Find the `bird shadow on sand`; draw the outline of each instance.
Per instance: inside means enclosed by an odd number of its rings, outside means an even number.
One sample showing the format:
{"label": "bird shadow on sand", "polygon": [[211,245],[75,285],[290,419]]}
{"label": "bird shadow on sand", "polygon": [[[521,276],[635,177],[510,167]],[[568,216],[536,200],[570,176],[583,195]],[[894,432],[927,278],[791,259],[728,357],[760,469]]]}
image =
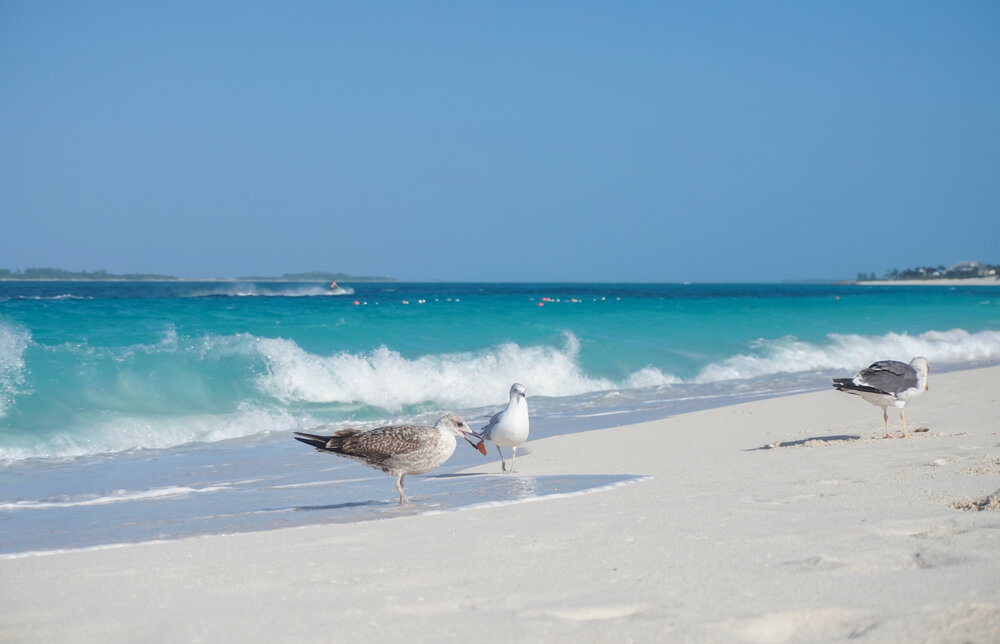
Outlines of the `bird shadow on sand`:
{"label": "bird shadow on sand", "polygon": [[[300,501],[284,507],[273,506],[268,510],[255,510],[249,514],[256,516],[286,512],[310,519],[285,518],[285,525],[301,525],[307,523],[346,523],[452,511],[476,507],[484,507],[597,492],[625,484],[647,480],[649,476],[631,475],[560,475],[522,476],[503,474],[445,472],[430,476],[413,476],[413,486],[406,488],[413,506],[398,505],[398,499],[388,497],[392,485],[371,486],[365,481],[356,486],[345,486],[339,493],[355,495],[352,499],[346,499],[336,503]],[[310,492],[300,488],[299,493]],[[314,490],[315,494],[327,493]]]}
{"label": "bird shadow on sand", "polygon": [[812,446],[816,445],[834,443],[844,443],[857,441],[863,438],[859,435],[831,435],[829,436],[820,436],[791,441],[778,441],[755,448],[751,448],[743,451],[753,451],[770,450],[779,448]]}
{"label": "bird shadow on sand", "polygon": [[448,479],[453,478],[476,477],[488,476],[488,473],[476,472],[471,472],[469,473],[449,473],[430,476],[426,477],[432,479]]}
{"label": "bird shadow on sand", "polygon": [[321,505],[301,506],[290,508],[296,511],[326,511],[368,507],[375,508],[389,506],[396,506],[399,504],[395,501],[375,500],[367,501],[345,502],[344,503]]}

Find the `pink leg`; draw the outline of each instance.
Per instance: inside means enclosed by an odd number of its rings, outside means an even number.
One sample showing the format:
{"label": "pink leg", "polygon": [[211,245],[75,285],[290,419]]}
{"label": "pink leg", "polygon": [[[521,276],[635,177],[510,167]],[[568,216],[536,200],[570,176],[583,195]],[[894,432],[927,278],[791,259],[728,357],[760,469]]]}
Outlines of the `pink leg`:
{"label": "pink leg", "polygon": [[885,434],[884,438],[894,438],[889,432],[888,427],[888,423],[887,408],[883,408],[883,417],[885,429]]}
{"label": "pink leg", "polygon": [[405,475],[401,475],[396,478],[396,488],[400,495],[400,499],[399,504],[402,505],[412,506],[413,505],[409,500],[405,494],[403,487],[403,480],[405,477]]}

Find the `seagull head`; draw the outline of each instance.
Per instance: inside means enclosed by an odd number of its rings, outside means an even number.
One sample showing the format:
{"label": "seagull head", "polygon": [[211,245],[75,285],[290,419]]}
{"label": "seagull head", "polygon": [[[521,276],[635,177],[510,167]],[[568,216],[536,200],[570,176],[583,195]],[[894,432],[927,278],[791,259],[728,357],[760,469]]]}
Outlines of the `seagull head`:
{"label": "seagull head", "polygon": [[481,435],[470,428],[460,416],[448,413],[436,422],[435,427],[441,430],[447,431],[458,437],[463,438],[472,445],[477,446],[470,438],[471,436],[482,439]]}
{"label": "seagull head", "polygon": [[511,386],[510,393],[510,397],[513,401],[517,397],[524,398],[526,395],[526,390],[525,386],[519,383],[515,383]]}

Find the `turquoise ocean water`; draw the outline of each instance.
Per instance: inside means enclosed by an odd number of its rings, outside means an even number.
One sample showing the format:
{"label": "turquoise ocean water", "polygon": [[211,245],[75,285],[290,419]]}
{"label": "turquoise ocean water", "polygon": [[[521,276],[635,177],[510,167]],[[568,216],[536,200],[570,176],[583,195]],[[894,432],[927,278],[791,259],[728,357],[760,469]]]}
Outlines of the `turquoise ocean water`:
{"label": "turquoise ocean water", "polygon": [[[167,282],[0,282],[0,554],[387,516],[397,513],[391,481],[379,472],[314,452],[291,440],[289,433],[322,425],[371,427],[396,421],[432,423],[444,411],[458,411],[476,428],[505,403],[512,381],[528,387],[533,437],[595,428],[767,396],[827,388],[830,377],[851,373],[877,359],[927,356],[934,372],[1000,363],[1000,287],[894,287],[835,285],[630,285],[353,283],[339,296],[318,283]],[[628,477],[457,477],[450,473],[484,458],[461,444],[448,467],[407,484],[420,512],[588,491],[635,480]]]}

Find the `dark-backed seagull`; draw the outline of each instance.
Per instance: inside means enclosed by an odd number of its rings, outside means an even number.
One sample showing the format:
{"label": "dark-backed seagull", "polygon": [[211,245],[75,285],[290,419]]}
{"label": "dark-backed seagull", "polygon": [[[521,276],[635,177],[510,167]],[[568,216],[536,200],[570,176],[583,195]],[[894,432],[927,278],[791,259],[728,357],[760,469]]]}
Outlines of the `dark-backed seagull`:
{"label": "dark-backed seagull", "polygon": [[[480,430],[483,439],[494,443],[501,458],[502,471],[514,472],[514,462],[517,447],[525,443],[529,433],[529,418],[525,386],[519,383],[515,383],[511,386],[509,403],[505,409],[493,415],[488,424]],[[510,470],[508,470],[500,446],[513,448]]]}
{"label": "dark-backed seagull", "polygon": [[833,385],[837,390],[860,396],[870,403],[882,408],[885,427],[885,437],[889,438],[887,409],[890,405],[899,409],[903,432],[903,437],[908,437],[905,420],[904,407],[909,400],[927,390],[928,386],[929,363],[924,357],[914,357],[909,364],[892,360],[879,361],[862,370],[852,378],[839,378],[833,380]]}
{"label": "dark-backed seagull", "polygon": [[[454,414],[446,414],[433,427],[410,425],[385,426],[366,431],[351,428],[338,430],[329,436],[324,436],[295,432],[296,439],[321,451],[343,456],[380,470],[395,478],[395,485],[400,497],[399,504],[412,505],[403,489],[405,475],[426,473],[442,465],[451,457],[456,447],[456,437],[460,436],[474,446],[468,435],[479,436],[468,427],[462,418]],[[485,447],[478,448],[485,455]]]}

